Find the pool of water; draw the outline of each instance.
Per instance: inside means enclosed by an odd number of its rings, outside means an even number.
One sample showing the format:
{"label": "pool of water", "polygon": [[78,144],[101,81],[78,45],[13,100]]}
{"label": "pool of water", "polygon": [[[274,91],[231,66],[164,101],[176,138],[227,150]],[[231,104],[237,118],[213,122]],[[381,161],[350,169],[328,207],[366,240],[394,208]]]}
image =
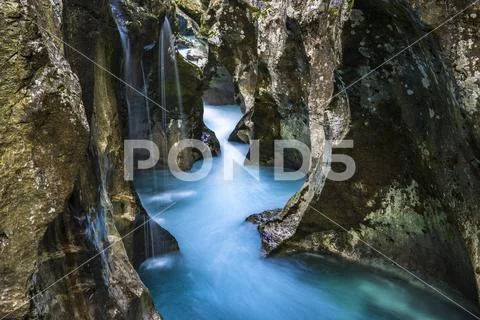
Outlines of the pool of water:
{"label": "pool of water", "polygon": [[[469,315],[454,305],[435,294],[404,282],[386,277],[365,268],[340,261],[307,255],[301,255],[288,259],[282,258],[266,259],[260,255],[260,238],[255,226],[245,222],[245,217],[263,210],[282,207],[300,187],[304,181],[274,181],[272,168],[261,168],[259,181],[250,174],[255,169],[235,165],[234,180],[224,179],[224,159],[242,161],[248,149],[248,146],[227,142],[228,136],[242,115],[238,106],[205,106],[205,122],[217,134],[222,146],[222,156],[213,160],[213,169],[205,179],[197,182],[183,182],[176,179],[168,172],[144,173],[137,177],[136,186],[145,207],[155,220],[174,235],[180,245],[181,253],[150,259],[144,262],[140,270],[141,277],[152,293],[156,305],[165,319],[273,319],[277,320],[288,319],[470,319]],[[163,209],[173,204],[171,208],[158,215]]]}

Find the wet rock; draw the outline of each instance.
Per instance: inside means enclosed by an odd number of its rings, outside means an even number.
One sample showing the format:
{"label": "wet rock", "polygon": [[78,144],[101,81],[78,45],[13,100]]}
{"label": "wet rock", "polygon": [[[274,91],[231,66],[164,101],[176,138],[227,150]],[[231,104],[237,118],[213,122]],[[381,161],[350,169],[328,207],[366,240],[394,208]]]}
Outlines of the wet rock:
{"label": "wet rock", "polygon": [[[451,61],[452,69],[459,92],[458,97],[461,100],[459,104],[462,111],[462,116],[466,118],[466,124],[474,134],[470,135],[470,139],[476,139],[478,144],[478,137],[480,137],[480,101],[479,97],[480,87],[480,49],[478,44],[480,36],[478,31],[480,23],[480,4],[466,1],[451,2],[445,1],[426,1],[413,0],[409,1],[424,23],[433,29],[440,21],[445,21],[462,10],[466,11],[454,19],[447,24],[446,28],[441,28],[435,33],[443,50]],[[441,32],[447,29],[449,32]]]}
{"label": "wet rock", "polygon": [[[427,38],[374,73],[368,72],[387,58],[413,42],[428,30],[420,19],[407,4],[395,1],[384,2],[381,6],[368,0],[355,2],[350,21],[344,30],[343,45],[343,58],[337,68],[338,77],[347,85],[361,78],[357,84],[348,90],[349,115],[343,111],[332,117],[327,111],[332,107],[345,109],[345,103],[327,108],[326,135],[345,137],[354,141],[354,148],[334,150],[333,154],[346,154],[355,160],[357,169],[353,178],[343,182],[325,181],[327,173],[316,175],[314,170],[307,184],[275,219],[260,225],[264,248],[268,252],[280,252],[288,253],[312,250],[337,254],[349,259],[388,269],[396,273],[386,260],[379,259],[378,254],[359,240],[361,238],[408,269],[417,271],[428,279],[439,279],[460,291],[468,298],[476,301],[478,277],[474,271],[478,261],[476,240],[472,239],[477,221],[479,185],[478,163],[478,136],[471,124],[472,114],[466,116],[463,109],[468,105],[462,99],[461,83],[449,59],[445,59],[445,40],[433,37]],[[337,173],[345,170],[342,164],[332,163],[331,169]],[[325,149],[323,153],[328,162],[330,157]],[[314,197],[306,196],[314,188]]]}
{"label": "wet rock", "polygon": [[137,270],[143,262],[148,259],[154,257],[158,257],[163,255],[180,251],[179,245],[174,237],[170,233],[155,222],[155,217],[151,218],[145,212],[141,212],[136,216],[133,234],[132,236],[135,247],[133,255],[133,265]]}
{"label": "wet rock", "polygon": [[230,1],[226,2],[214,1],[210,1],[205,11],[202,19],[201,32],[208,42],[210,51],[209,59],[209,63],[213,68],[224,67],[232,77],[234,81],[236,94],[243,110],[250,110],[253,105],[256,86],[257,55],[256,50],[256,33],[252,9],[248,2],[242,1]]}
{"label": "wet rock", "polygon": [[210,105],[230,105],[238,103],[235,98],[235,88],[233,84],[233,80],[231,75],[226,68],[211,61],[207,58],[208,61],[204,68],[205,80],[208,82],[207,87],[203,94],[203,99],[205,104]]}
{"label": "wet rock", "polygon": [[[208,30],[207,36],[212,53],[210,61],[214,65],[224,66],[232,76],[237,97],[246,114],[230,137],[233,141],[256,139],[260,140],[261,157],[260,162],[267,165],[273,165],[274,150],[273,146],[276,139],[295,139],[311,146],[309,104],[314,98],[309,94],[314,91],[328,92],[331,84],[332,74],[323,70],[312,70],[311,66],[323,66],[324,62],[313,63],[311,59],[317,55],[332,56],[326,65],[334,65],[338,59],[335,52],[320,52],[319,47],[339,47],[338,41],[348,9],[348,2],[332,3],[329,11],[326,5],[319,1],[308,5],[300,3],[290,4],[284,1],[274,1],[267,4],[255,1],[243,1],[235,6],[220,2],[211,2],[204,16],[203,30]],[[320,32],[313,32],[309,25],[314,23],[322,16],[326,24],[331,25],[329,31],[333,34],[324,39],[333,39],[334,43],[320,44]],[[288,166],[295,169],[301,167],[301,157],[293,150],[286,150],[285,159]],[[312,81],[326,88],[313,88]],[[306,12],[303,17],[298,12]]]}
{"label": "wet rock", "polygon": [[201,141],[205,143],[209,148],[213,156],[219,156],[221,152],[221,147],[219,142],[218,139],[213,131],[206,127],[205,126],[201,139]]}
{"label": "wet rock", "polygon": [[179,9],[181,9],[181,11],[185,13],[185,14],[188,18],[186,19],[192,19],[194,20],[196,24],[200,24],[202,15],[203,13],[203,5],[201,0],[174,0],[174,2]]}
{"label": "wet rock", "polygon": [[[111,44],[116,42],[108,3],[80,3],[73,1],[60,2],[8,2],[0,9],[6,24],[1,42],[12,46],[3,46],[0,51],[0,58],[6,67],[2,69],[0,91],[3,98],[1,111],[4,124],[0,126],[0,160],[2,183],[0,190],[0,245],[2,256],[0,263],[2,295],[0,299],[0,316],[14,318],[68,319],[73,318],[98,319],[114,318],[123,319],[159,319],[147,290],[143,285],[131,264],[128,255],[133,253],[134,247],[127,235],[140,206],[131,185],[123,181],[123,138],[125,123],[115,94],[116,84],[113,78],[77,54],[72,46],[108,70],[114,70],[119,58]],[[63,48],[53,36],[66,39],[72,47]]]}
{"label": "wet rock", "polygon": [[60,35],[60,17],[54,13],[53,3],[48,2],[41,5],[14,1],[5,1],[0,8],[2,34],[0,36],[0,59],[2,66],[0,73],[0,167],[0,227],[1,233],[0,286],[3,290],[0,299],[0,317],[20,318],[28,314],[29,304],[26,288],[36,267],[38,246],[50,222],[63,211],[84,158],[90,130],[81,99],[81,92],[78,80],[63,56],[60,45],[52,40],[50,33]]}
{"label": "wet rock", "polygon": [[242,118],[236,126],[233,131],[230,135],[229,137],[229,141],[236,142],[245,143],[249,143],[252,138],[252,129],[254,125],[252,121],[252,111],[248,111]]}
{"label": "wet rock", "polygon": [[254,214],[250,216],[245,220],[249,222],[260,225],[271,221],[277,216],[278,216],[282,209],[277,209],[273,210],[268,210],[258,214]]}

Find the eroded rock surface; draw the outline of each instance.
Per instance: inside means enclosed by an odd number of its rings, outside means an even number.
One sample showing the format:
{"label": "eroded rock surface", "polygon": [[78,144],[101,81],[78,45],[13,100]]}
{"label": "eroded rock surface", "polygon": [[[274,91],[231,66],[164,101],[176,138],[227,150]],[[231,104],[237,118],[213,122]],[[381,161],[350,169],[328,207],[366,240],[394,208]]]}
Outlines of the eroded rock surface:
{"label": "eroded rock surface", "polygon": [[[345,85],[356,82],[347,92],[351,124],[345,138],[354,141],[354,149],[338,149],[335,153],[348,155],[355,160],[357,169],[352,179],[344,182],[324,181],[326,172],[316,176],[313,170],[306,185],[277,216],[259,223],[266,252],[279,252],[289,253],[314,250],[324,253],[334,253],[353,260],[391,269],[390,263],[360,241],[359,237],[402,265],[428,279],[440,279],[475,301],[478,295],[478,219],[479,171],[478,134],[475,121],[478,99],[469,100],[477,94],[475,75],[477,69],[478,45],[474,43],[479,32],[473,28],[479,5],[467,11],[456,21],[426,38],[374,72],[370,71],[429,31],[432,25],[446,19],[453,10],[449,5],[447,12],[435,3],[414,3],[413,7],[419,10],[420,16],[406,2],[394,1],[377,2],[361,0],[355,2],[349,21],[343,30],[343,56],[340,64],[336,66],[338,77]],[[325,134],[336,139],[335,131],[331,127],[349,120],[347,114],[329,118],[327,110],[325,114]],[[432,18],[424,6],[436,8],[437,18]],[[344,168],[342,164],[332,163],[332,170],[341,172]],[[311,188],[317,188],[310,198]],[[459,10],[463,7],[459,4],[454,7]]]}
{"label": "eroded rock surface", "polygon": [[[471,2],[402,1],[392,0],[379,3],[367,0],[347,1],[278,1],[237,1],[211,2],[204,15],[203,27],[213,53],[212,61],[225,66],[231,74],[245,114],[231,136],[231,140],[246,142],[259,138],[262,146],[262,164],[272,164],[273,139],[297,139],[312,147],[312,163],[307,182],[282,211],[268,212],[268,217],[256,216],[266,253],[290,253],[313,250],[341,255],[350,259],[392,269],[376,253],[358,241],[358,235],[408,268],[429,279],[440,279],[472,299],[478,299],[478,212],[479,176],[478,87],[478,3],[418,43],[414,43],[440,23],[467,7]],[[353,178],[345,182],[334,182],[326,179],[330,171],[329,163],[337,154],[346,154],[355,160],[357,169]],[[298,162],[297,154],[286,154],[287,161],[293,168]],[[337,148],[344,139],[353,139],[354,148]],[[412,47],[388,62],[383,62],[413,42]],[[343,165],[334,162],[330,168],[336,172],[344,171]],[[330,222],[322,214],[336,221],[342,228]]]}
{"label": "eroded rock surface", "polygon": [[[231,140],[245,142],[256,139],[260,140],[261,155],[259,160],[262,164],[273,165],[274,151],[274,139],[292,139],[297,140],[320,151],[323,147],[323,111],[325,106],[313,107],[311,103],[326,105],[333,89],[333,70],[341,55],[340,35],[351,5],[346,1],[314,2],[260,1],[211,1],[204,15],[202,29],[209,42],[211,53],[210,62],[224,67],[232,74],[238,100],[246,113],[231,136]],[[293,169],[301,166],[301,155],[293,149],[286,149],[285,154],[285,163]]]}
{"label": "eroded rock surface", "polygon": [[[282,210],[272,210],[249,219],[258,224],[265,253],[295,253],[301,251],[318,251],[392,270],[390,264],[358,239],[362,239],[423,278],[441,280],[476,301],[480,279],[478,196],[480,192],[479,66],[478,31],[480,8],[477,4],[373,73],[374,68],[430,31],[434,26],[466,7],[469,1],[397,0],[266,1],[233,0],[223,1],[175,1],[196,22],[209,45],[209,63],[205,68],[212,91],[205,96],[215,102],[227,92],[232,93],[227,100],[240,102],[245,113],[230,139],[247,143],[254,139],[261,140],[262,164],[272,164],[274,139],[297,139],[312,147],[311,167],[307,182]],[[122,139],[127,133],[127,109],[118,83],[54,37],[63,38],[104,67],[121,76],[120,42],[107,3],[77,0],[22,2],[7,0],[1,7],[0,88],[0,288],[0,316],[14,317],[114,319],[158,318],[147,292],[131,264],[139,234],[118,241],[133,230],[144,213],[131,186],[122,180]],[[177,141],[185,128],[188,137],[202,138],[214,152],[220,152],[218,142],[202,121],[201,95],[205,87],[201,69],[179,57],[179,65],[187,123],[180,123],[178,115],[171,116],[170,145]],[[124,1],[129,26],[139,42],[138,58],[143,58],[144,47],[157,39],[161,18],[175,14],[171,1]],[[343,166],[331,161],[335,154],[347,154],[355,160],[357,169],[352,179],[344,182],[327,181],[329,170],[342,171]],[[148,77],[151,98],[158,99],[155,67]],[[285,155],[289,167],[299,167],[299,155],[292,151]],[[332,150],[344,139],[353,139],[354,148]],[[152,113],[160,141],[161,113]],[[187,169],[199,155],[189,154],[183,165]],[[175,239],[169,238],[168,250],[178,250]],[[67,273],[67,277],[49,289],[49,285]],[[157,57],[146,53],[146,60],[153,62]],[[232,77],[233,87],[223,87]],[[336,94],[348,87],[347,94]]]}
{"label": "eroded rock surface", "polygon": [[55,43],[49,33],[60,37],[61,14],[48,2],[41,6],[17,1],[7,1],[2,3],[0,24],[2,29],[0,55],[1,62],[0,91],[0,133],[1,137],[0,160],[1,176],[0,199],[0,230],[2,237],[0,269],[2,294],[0,298],[0,316],[21,317],[27,313],[29,307],[26,287],[37,265],[37,249],[48,224],[59,214],[63,212],[85,154],[88,142],[89,128],[82,103],[78,80],[63,57],[61,44]]}
{"label": "eroded rock surface", "polygon": [[[123,138],[125,131],[124,112],[117,102],[117,85],[114,78],[77,53],[77,49],[106,70],[114,70],[118,57],[112,45],[116,32],[107,3],[97,3],[69,1],[62,2],[25,2],[7,1],[2,7],[2,33],[0,57],[2,62],[1,81],[2,113],[0,163],[2,168],[0,193],[1,279],[0,316],[9,318],[86,319],[159,319],[147,290],[141,282],[129,259],[133,258],[135,218],[143,211],[131,186],[123,180]],[[164,14],[166,7],[155,7],[159,15]]]}

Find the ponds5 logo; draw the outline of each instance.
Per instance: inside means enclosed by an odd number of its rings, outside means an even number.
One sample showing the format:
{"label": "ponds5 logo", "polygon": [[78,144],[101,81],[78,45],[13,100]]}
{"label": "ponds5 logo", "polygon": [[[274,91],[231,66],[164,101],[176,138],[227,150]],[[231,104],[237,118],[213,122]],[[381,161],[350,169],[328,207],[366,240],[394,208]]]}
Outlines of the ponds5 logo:
{"label": "ponds5 logo", "polygon": [[[207,144],[200,140],[192,139],[184,139],[174,144],[169,150],[167,162],[169,171],[178,179],[183,181],[192,182],[201,180],[208,176],[213,167],[213,159],[211,151]],[[307,145],[297,140],[274,140],[274,180],[279,181],[294,181],[304,179],[313,170],[312,166],[311,151]],[[156,167],[161,157],[159,148],[153,141],[141,139],[137,140],[124,140],[124,180],[133,182],[135,170],[149,170]],[[324,147],[324,160],[319,165],[323,167],[321,171],[327,173],[327,179],[334,181],[347,181],[355,175],[356,165],[353,158],[345,154],[332,154],[332,149],[338,148],[343,149],[354,148],[354,140],[346,140],[335,144],[326,139]],[[228,152],[223,152],[221,166],[223,170],[223,177],[225,181],[232,181],[235,177],[235,168],[241,168],[258,181],[260,177],[260,140],[251,140],[248,159],[241,151],[235,148],[228,148]],[[203,160],[196,165],[194,170],[188,171],[181,169],[178,162],[180,155],[187,150],[197,150],[202,156]],[[301,155],[301,166],[296,170],[291,170],[285,166],[285,153],[286,149],[295,150]],[[331,169],[331,163],[341,163],[345,168],[343,172],[336,172]],[[145,160],[136,159],[139,150],[144,155],[149,155]]]}

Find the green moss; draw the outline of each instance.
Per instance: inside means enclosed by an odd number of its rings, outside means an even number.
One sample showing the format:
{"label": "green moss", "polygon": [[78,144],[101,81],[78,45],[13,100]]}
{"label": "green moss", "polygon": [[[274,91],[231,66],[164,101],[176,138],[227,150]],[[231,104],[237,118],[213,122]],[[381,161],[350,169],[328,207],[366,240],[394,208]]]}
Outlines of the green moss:
{"label": "green moss", "polygon": [[199,29],[199,31],[200,35],[205,37],[208,38],[214,35],[212,29],[204,24],[202,24]]}
{"label": "green moss", "polygon": [[144,27],[149,23],[146,22],[151,22],[151,24],[158,24],[161,18],[166,14],[165,10],[150,11],[140,7],[136,3],[126,2],[122,4],[124,14],[125,12],[126,23],[126,27],[133,32],[141,32]]}
{"label": "green moss", "polygon": [[336,7],[333,7],[329,9],[329,11],[330,15],[335,16],[337,16],[340,12],[340,8]]}
{"label": "green moss", "polygon": [[355,0],[349,0],[348,5],[348,9],[351,10],[353,9],[355,2]]}
{"label": "green moss", "polygon": [[266,9],[262,9],[254,7],[250,7],[251,12],[254,19],[257,19],[261,17],[263,18],[267,16],[268,14],[268,6]]}
{"label": "green moss", "polygon": [[198,0],[175,0],[174,2],[176,6],[177,7],[196,22],[200,25],[202,19],[203,11],[202,3]]}

